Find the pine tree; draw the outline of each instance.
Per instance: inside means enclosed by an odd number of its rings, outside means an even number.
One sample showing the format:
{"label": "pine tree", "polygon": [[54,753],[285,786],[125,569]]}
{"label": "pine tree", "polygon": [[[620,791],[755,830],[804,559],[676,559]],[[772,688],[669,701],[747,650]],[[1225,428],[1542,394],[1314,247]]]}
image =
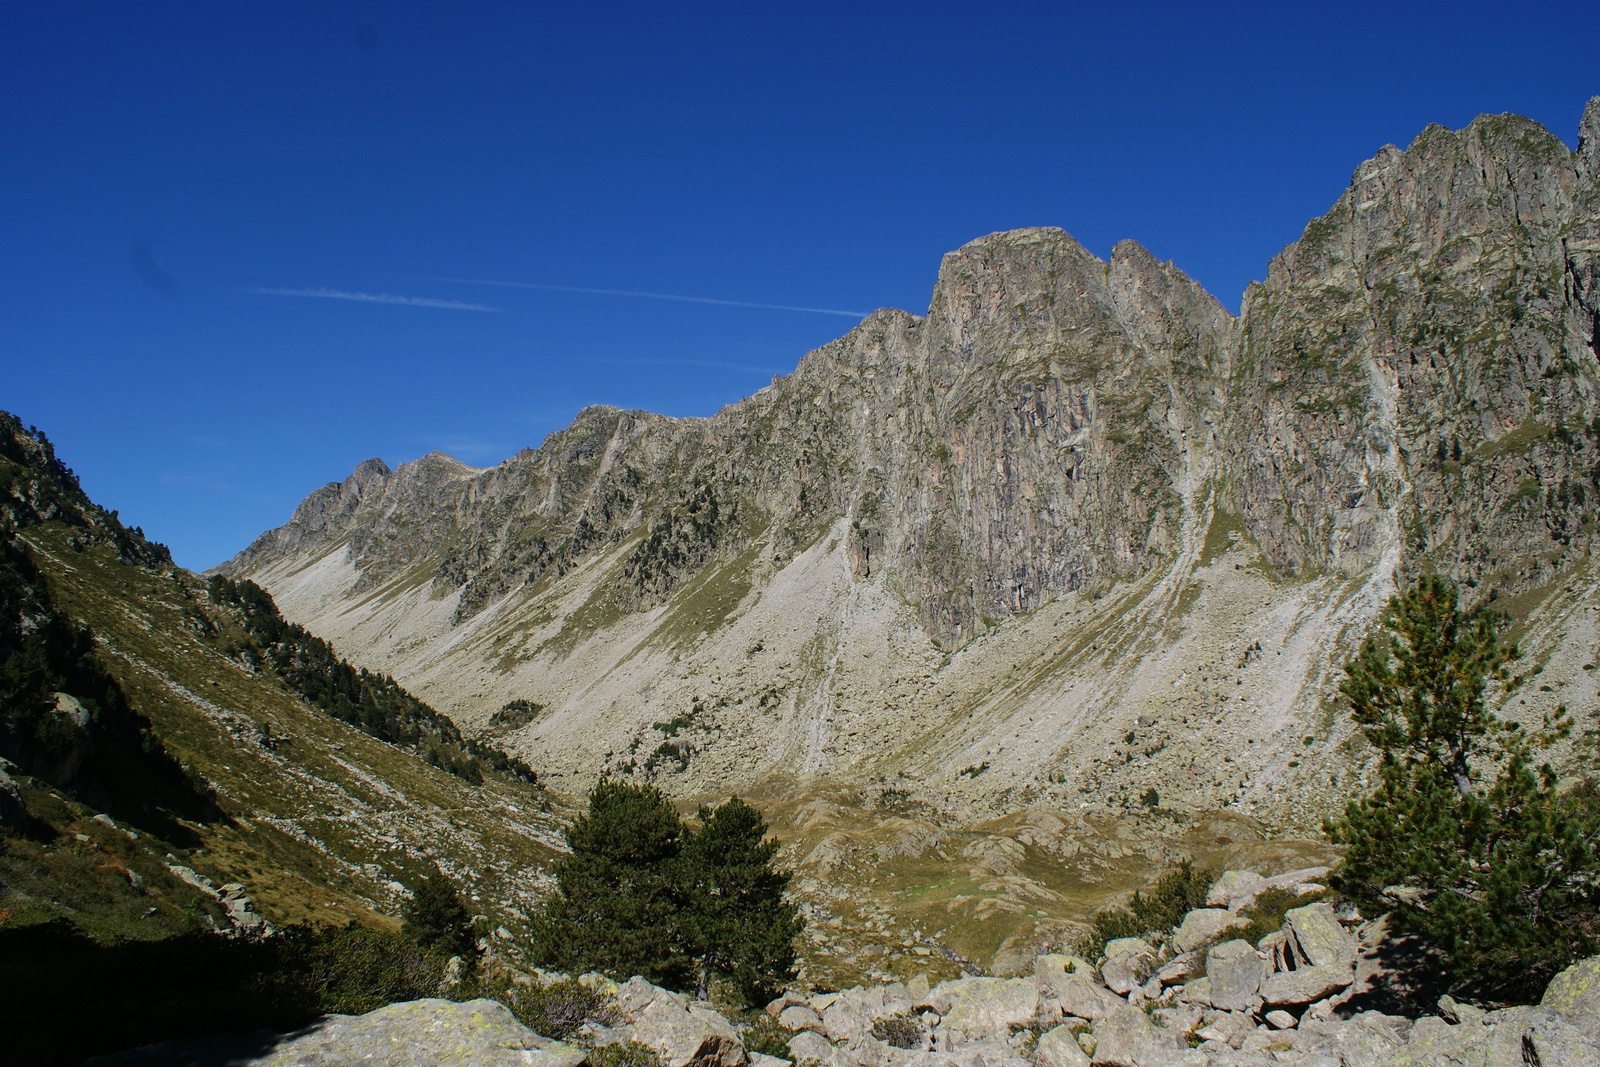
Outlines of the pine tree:
{"label": "pine tree", "polygon": [[1532,734],[1490,712],[1484,698],[1489,685],[1515,686],[1507,666],[1518,658],[1517,649],[1501,641],[1489,611],[1461,612],[1454,587],[1434,575],[1389,602],[1378,633],[1366,638],[1340,685],[1365,736],[1380,751],[1379,784],[1371,795],[1350,802],[1342,816],[1328,823],[1329,836],[1348,847],[1333,885],[1366,909],[1389,912],[1394,928],[1421,936],[1441,953],[1452,990],[1492,1002],[1534,999],[1555,972],[1591,949],[1600,926],[1600,859],[1594,847],[1600,821],[1587,798],[1559,791],[1557,776],[1548,765],[1535,766],[1538,751],[1567,735],[1565,709]]}
{"label": "pine tree", "polygon": [[795,939],[804,927],[796,906],[782,900],[792,875],[772,866],[779,844],[766,838],[767,827],[759,811],[735,797],[715,809],[702,807],[699,812],[700,828],[687,837],[682,862],[691,902],[686,924],[689,944],[697,960],[697,983],[703,996],[713,974],[730,980],[751,1005],[764,1004],[796,975]]}
{"label": "pine tree", "polygon": [[412,897],[402,909],[402,933],[422,948],[435,950],[446,956],[459,956],[469,960],[475,957],[476,945],[472,916],[466,907],[455,884],[434,862],[427,875],[412,887]]}
{"label": "pine tree", "polygon": [[680,990],[688,986],[692,973],[680,919],[687,903],[678,864],[684,827],[670,803],[656,788],[603,780],[590,792],[588,813],[575,819],[564,835],[571,852],[554,866],[557,889],[533,922],[532,952],[540,965],[574,973],[597,971],[623,981],[636,973],[655,983]]}

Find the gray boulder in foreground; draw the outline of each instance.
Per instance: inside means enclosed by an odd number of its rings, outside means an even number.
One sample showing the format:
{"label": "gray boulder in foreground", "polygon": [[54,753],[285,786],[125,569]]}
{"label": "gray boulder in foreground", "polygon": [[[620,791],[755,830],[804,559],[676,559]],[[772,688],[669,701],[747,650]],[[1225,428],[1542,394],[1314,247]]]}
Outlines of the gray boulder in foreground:
{"label": "gray boulder in foreground", "polygon": [[84,1067],[355,1067],[429,1067],[447,1065],[469,1067],[577,1067],[587,1058],[585,1050],[543,1037],[519,1023],[505,1006],[485,998],[460,1004],[438,998],[392,1004],[361,1016],[328,1016],[290,1034],[262,1031],[175,1040],[87,1060]]}

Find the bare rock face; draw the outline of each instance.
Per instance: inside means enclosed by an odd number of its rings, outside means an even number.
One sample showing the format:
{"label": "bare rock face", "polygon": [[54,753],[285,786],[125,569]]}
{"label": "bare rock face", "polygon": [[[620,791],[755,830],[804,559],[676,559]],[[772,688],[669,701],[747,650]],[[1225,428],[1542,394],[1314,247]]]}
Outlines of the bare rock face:
{"label": "bare rock face", "polygon": [[499,738],[566,788],[606,774],[643,779],[684,794],[780,776],[857,780],[902,773],[909,787],[979,805],[1022,793],[1057,805],[1227,807],[1313,825],[1344,796],[1333,774],[1358,771],[1347,724],[1327,715],[1334,673],[1396,585],[1424,567],[1447,573],[1473,602],[1515,598],[1544,676],[1511,711],[1525,717],[1590,699],[1595,584],[1587,569],[1600,454],[1600,104],[1588,106],[1575,152],[1526,118],[1484,115],[1459,132],[1434,127],[1360,165],[1337,203],[1271,262],[1234,317],[1175,267],[1124,241],[1103,261],[1056,228],[990,234],[944,256],[925,316],[882,309],[754,395],[700,420],[590,407],[539,446],[482,471],[434,453],[392,471],[376,460],[320,490],[222,569],[263,582],[287,614],[476,729],[513,699],[547,709]]}

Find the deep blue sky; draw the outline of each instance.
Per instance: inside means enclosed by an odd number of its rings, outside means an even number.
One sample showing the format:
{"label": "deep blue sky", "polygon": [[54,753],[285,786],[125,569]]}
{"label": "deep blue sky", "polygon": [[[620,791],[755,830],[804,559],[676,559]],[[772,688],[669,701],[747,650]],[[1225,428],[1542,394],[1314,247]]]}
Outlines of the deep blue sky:
{"label": "deep blue sky", "polygon": [[[792,369],[800,355],[853,325],[841,315],[442,281],[466,277],[855,311],[887,306],[923,311],[941,253],[995,229],[1061,225],[1098,255],[1128,236],[1187,270],[1230,308],[1272,255],[1336,198],[1355,165],[1388,141],[1404,145],[1429,121],[1459,127],[1481,112],[1521,111],[1572,143],[1584,100],[1600,91],[1595,4],[1266,4],[568,4],[383,3],[5,4],[0,27],[0,406],[45,429],[96,499],[171,546],[183,565],[210,566],[287,517],[300,496],[376,454],[395,464],[436,448],[485,466],[540,440],[588,402],[705,415]],[[498,311],[286,295],[261,290],[333,290],[493,307]]]}

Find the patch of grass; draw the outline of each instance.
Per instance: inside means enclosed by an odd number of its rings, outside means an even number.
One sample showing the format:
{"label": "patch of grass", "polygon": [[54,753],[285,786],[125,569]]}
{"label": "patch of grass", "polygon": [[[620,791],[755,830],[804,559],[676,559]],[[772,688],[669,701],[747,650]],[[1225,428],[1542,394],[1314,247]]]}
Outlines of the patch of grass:
{"label": "patch of grass", "polygon": [[1142,937],[1167,933],[1178,925],[1187,911],[1203,907],[1212,880],[1209,872],[1195,869],[1190,861],[1184,861],[1178,868],[1164,875],[1147,894],[1136,890],[1127,909],[1106,909],[1095,913],[1082,946],[1085,955],[1099,955],[1108,941],[1119,938]]}
{"label": "patch of grass", "polygon": [[[635,1040],[624,1041],[597,1047],[589,1051],[586,1062],[591,1067],[661,1067],[661,1060],[653,1049]],[[790,1058],[786,1055],[782,1058]]]}
{"label": "patch of grass", "polygon": [[1473,455],[1481,459],[1491,459],[1510,454],[1525,454],[1531,450],[1533,445],[1552,436],[1555,432],[1551,427],[1537,420],[1528,420],[1498,438],[1481,444],[1473,451]]}
{"label": "patch of grass", "polygon": [[1252,945],[1262,938],[1281,929],[1286,911],[1324,899],[1329,891],[1321,890],[1306,894],[1298,894],[1288,889],[1270,889],[1259,897],[1252,906],[1242,911],[1241,916],[1250,920],[1248,927],[1227,931],[1227,937],[1248,940]]}

